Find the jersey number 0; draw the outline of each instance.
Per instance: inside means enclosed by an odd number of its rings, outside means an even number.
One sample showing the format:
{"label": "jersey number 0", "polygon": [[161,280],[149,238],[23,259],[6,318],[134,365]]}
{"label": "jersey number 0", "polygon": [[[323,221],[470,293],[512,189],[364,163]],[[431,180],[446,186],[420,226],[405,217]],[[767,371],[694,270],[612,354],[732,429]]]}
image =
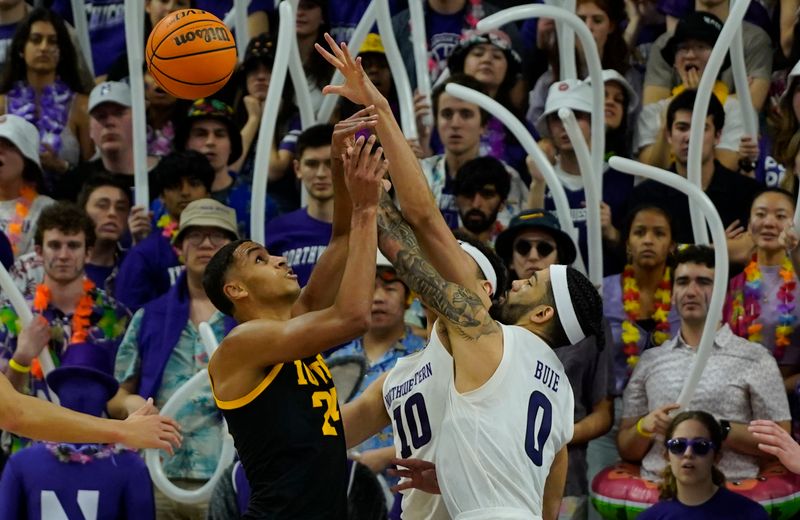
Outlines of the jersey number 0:
{"label": "jersey number 0", "polygon": [[525,444],[525,449],[526,453],[535,466],[542,466],[544,446],[551,432],[552,426],[552,406],[550,402],[544,394],[538,391],[534,391],[529,398]]}

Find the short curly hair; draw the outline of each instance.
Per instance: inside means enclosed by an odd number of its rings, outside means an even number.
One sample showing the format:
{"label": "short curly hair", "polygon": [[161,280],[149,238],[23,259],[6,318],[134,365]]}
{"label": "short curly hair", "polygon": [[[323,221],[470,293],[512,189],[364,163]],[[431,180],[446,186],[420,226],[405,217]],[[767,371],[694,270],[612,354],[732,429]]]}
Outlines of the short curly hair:
{"label": "short curly hair", "polygon": [[86,248],[92,247],[96,239],[94,223],[84,209],[71,202],[62,201],[51,205],[42,210],[38,220],[34,238],[35,245],[39,246],[43,246],[43,236],[46,231],[54,229],[66,234],[75,234],[83,232],[85,237],[85,242]]}

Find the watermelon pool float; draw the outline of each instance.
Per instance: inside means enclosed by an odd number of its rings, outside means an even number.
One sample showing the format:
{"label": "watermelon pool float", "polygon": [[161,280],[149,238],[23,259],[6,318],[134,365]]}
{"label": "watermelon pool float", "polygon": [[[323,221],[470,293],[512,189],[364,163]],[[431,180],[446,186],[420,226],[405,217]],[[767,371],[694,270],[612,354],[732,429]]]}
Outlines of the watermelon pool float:
{"label": "watermelon pool float", "polygon": [[[640,466],[621,462],[602,471],[592,481],[591,501],[595,508],[603,518],[611,520],[635,519],[642,511],[658,501],[659,491],[656,483],[640,477]],[[729,490],[743,495],[761,504],[767,511],[771,519],[792,519],[800,512],[800,476],[793,474],[777,463],[768,467],[756,478],[739,481],[727,481],[726,485]]]}

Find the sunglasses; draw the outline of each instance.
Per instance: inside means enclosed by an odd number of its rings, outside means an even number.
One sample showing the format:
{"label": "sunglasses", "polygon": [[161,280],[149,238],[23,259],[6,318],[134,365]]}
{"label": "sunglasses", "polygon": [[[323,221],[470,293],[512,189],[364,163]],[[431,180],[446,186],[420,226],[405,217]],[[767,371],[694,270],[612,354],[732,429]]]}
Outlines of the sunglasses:
{"label": "sunglasses", "polygon": [[700,456],[706,456],[711,450],[716,448],[714,442],[705,438],[696,438],[692,439],[682,438],[674,438],[666,441],[665,444],[670,453],[677,455],[681,455],[685,454],[687,448],[691,446],[693,454]]}
{"label": "sunglasses", "polygon": [[542,258],[549,256],[556,248],[554,244],[544,241],[531,241],[523,239],[519,239],[514,245],[514,250],[522,256],[526,256],[530,253],[531,249],[535,247],[539,257]]}

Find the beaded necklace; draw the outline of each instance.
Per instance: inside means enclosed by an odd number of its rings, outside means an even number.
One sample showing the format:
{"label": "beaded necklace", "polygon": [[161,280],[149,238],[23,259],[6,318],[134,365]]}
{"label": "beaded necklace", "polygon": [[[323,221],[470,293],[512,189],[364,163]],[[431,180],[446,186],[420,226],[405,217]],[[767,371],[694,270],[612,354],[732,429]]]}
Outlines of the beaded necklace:
{"label": "beaded necklace", "polygon": [[[640,316],[640,292],[635,277],[634,267],[628,263],[623,272],[623,308],[627,318],[622,324],[622,331],[623,351],[626,355],[628,370],[632,371],[638,362],[640,353],[639,344],[641,335],[636,323]],[[670,327],[668,319],[671,307],[671,276],[670,267],[665,267],[663,276],[654,293],[654,310],[651,317],[656,323],[653,335],[653,343],[658,346],[668,339]]]}
{"label": "beaded necklace", "polygon": [[114,444],[90,444],[79,446],[73,444],[65,443],[44,442],[46,447],[61,463],[75,463],[86,464],[92,461],[111,457],[123,451],[125,449]]}

